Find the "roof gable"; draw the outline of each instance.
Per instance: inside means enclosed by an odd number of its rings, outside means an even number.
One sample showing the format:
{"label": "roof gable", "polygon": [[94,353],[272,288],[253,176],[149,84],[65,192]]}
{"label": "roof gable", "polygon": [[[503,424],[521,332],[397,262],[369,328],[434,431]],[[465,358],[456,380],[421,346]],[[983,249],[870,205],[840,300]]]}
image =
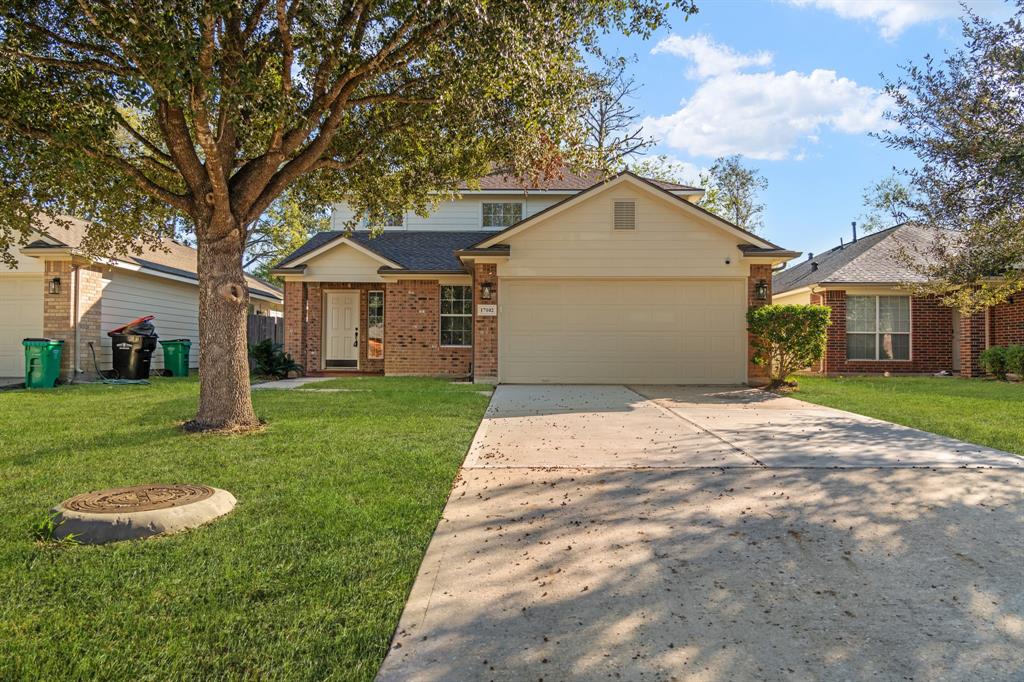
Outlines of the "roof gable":
{"label": "roof gable", "polygon": [[532,228],[550,218],[583,202],[591,200],[597,196],[622,184],[627,183],[652,196],[671,203],[680,210],[686,212],[691,216],[700,218],[711,225],[730,234],[742,243],[765,249],[779,249],[782,248],[749,232],[710,212],[691,203],[667,190],[661,188],[651,182],[628,171],[623,171],[605,182],[597,183],[586,190],[553,205],[517,223],[474,244],[472,248],[488,248],[496,245],[515,235]]}

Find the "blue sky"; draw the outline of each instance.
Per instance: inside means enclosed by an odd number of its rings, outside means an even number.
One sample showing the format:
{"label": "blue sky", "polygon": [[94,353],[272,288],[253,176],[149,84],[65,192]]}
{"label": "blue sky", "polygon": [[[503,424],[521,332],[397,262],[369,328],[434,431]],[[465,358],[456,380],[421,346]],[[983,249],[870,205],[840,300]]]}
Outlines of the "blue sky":
{"label": "blue sky", "polygon": [[[896,76],[899,65],[956,48],[961,41],[958,2],[942,0],[696,0],[701,12],[685,22],[677,15],[669,28],[646,40],[609,35],[603,46],[614,53],[638,58],[629,68],[641,87],[633,104],[646,119],[645,130],[659,141],[651,154],[665,153],[694,169],[707,168],[718,154],[740,153],[768,179],[769,187],[762,197],[765,207],[763,236],[788,248],[818,253],[850,235],[850,222],[861,216],[863,187],[889,174],[894,166],[913,165],[914,157],[887,148],[867,134],[883,125],[881,114],[888,105],[880,90],[883,83],[880,73]],[[1003,18],[1011,13],[1000,0],[976,0],[968,4],[983,14]]]}

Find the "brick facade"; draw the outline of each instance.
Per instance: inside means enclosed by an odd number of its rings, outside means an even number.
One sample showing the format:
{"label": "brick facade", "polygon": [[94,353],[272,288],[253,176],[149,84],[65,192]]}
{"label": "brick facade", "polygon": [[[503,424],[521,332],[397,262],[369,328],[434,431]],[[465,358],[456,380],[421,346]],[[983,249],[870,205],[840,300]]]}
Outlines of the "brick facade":
{"label": "brick facade", "polygon": [[[385,283],[303,282],[286,282],[284,295],[285,327],[284,349],[303,365],[308,375],[319,375],[328,372],[349,372],[417,376],[470,376],[474,357],[474,347],[441,347],[440,342],[440,285],[438,280],[402,280]],[[356,290],[360,292],[359,313],[359,368],[324,370],[322,353],[324,293],[334,290]],[[368,295],[370,291],[385,291],[384,358],[370,359],[368,351]]]}
{"label": "brick facade", "polygon": [[997,345],[1001,346],[1017,344],[1024,344],[1024,293],[1018,293],[1006,303],[995,306],[990,309],[991,340],[992,345]]}
{"label": "brick facade", "polygon": [[[498,376],[498,316],[477,316],[477,309],[474,305],[474,351],[473,358],[475,379],[479,381],[496,381]],[[474,264],[474,300],[481,303],[497,305],[499,296],[498,288],[497,266],[493,264]],[[491,297],[488,301],[483,298],[482,289],[485,284],[491,284]]]}
{"label": "brick facade", "polygon": [[[749,273],[747,291],[749,308],[759,307],[770,304],[772,299],[772,277],[771,266],[767,264],[751,264]],[[748,333],[748,348],[747,379],[749,385],[756,386],[768,384],[768,377],[766,368],[753,362],[754,351],[753,346],[753,335]],[[756,294],[756,288],[759,281],[767,282],[768,294],[765,300],[758,300]]]}
{"label": "brick facade", "polygon": [[986,312],[976,312],[969,314],[962,314],[960,320],[960,356],[961,364],[960,375],[966,377],[977,377],[982,375],[979,359],[980,354],[986,346]]}
{"label": "brick facade", "polygon": [[942,370],[951,370],[953,365],[953,314],[951,309],[942,306],[935,297],[911,297],[911,360],[846,360],[846,304],[847,292],[842,290],[828,290],[822,295],[812,296],[812,303],[819,303],[831,307],[831,324],[828,330],[828,339],[823,363],[825,372],[829,374],[866,374],[887,372],[908,374],[919,373],[932,373]]}
{"label": "brick facade", "polygon": [[[89,342],[93,342],[98,354],[100,345],[102,292],[102,275],[101,270],[74,264],[71,260],[48,260],[44,262],[43,291],[43,337],[64,340],[61,367],[61,376],[66,379],[73,377],[76,365],[86,375],[94,375]],[[78,291],[78,349],[75,348],[75,334],[76,318],[75,301],[76,283]],[[60,278],[60,292],[55,294],[49,293],[50,282],[55,278]]]}
{"label": "brick facade", "polygon": [[385,351],[384,372],[389,375],[470,376],[472,372],[473,347],[449,347],[440,345],[440,283],[436,280],[403,280],[386,284],[385,309]]}

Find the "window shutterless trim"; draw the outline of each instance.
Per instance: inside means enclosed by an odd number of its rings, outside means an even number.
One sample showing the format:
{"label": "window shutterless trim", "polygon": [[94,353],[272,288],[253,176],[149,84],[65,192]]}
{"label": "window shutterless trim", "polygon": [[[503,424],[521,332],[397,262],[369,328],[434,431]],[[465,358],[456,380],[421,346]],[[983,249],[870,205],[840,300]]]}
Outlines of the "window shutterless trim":
{"label": "window shutterless trim", "polygon": [[[870,298],[874,300],[875,317],[874,332],[849,331],[848,326],[845,335],[845,362],[850,363],[909,363],[914,361],[913,327],[913,297],[895,294],[869,294],[847,296],[846,304],[847,326],[849,322],[849,298]],[[880,331],[880,301],[881,297],[907,299],[908,307],[908,332],[886,332]],[[881,337],[887,334],[892,335],[904,335],[908,337],[908,358],[880,358]],[[875,336],[875,358],[849,358],[849,339],[851,335]]]}
{"label": "window shutterless trim", "polygon": [[[385,292],[381,288],[367,291],[367,315],[366,346],[367,360],[383,360],[386,352],[386,347],[384,343],[384,337],[386,325],[386,317]],[[379,294],[381,298],[380,315],[381,336],[380,340],[381,348],[381,355],[378,357],[371,357],[370,352],[370,343],[371,339],[369,331],[371,327],[370,316],[370,300],[373,294]]]}
{"label": "window shutterless trim", "polygon": [[[524,201],[481,201],[480,220],[481,229],[503,230],[522,221],[524,217],[525,209]],[[512,222],[507,225],[487,225],[485,221],[485,212],[484,207],[489,204],[492,205],[518,205],[520,208],[519,219]]]}
{"label": "window shutterless trim", "polygon": [[[473,289],[472,285],[465,285],[457,284],[445,285],[441,284],[438,290],[438,335],[439,347],[444,348],[473,348]],[[457,344],[444,343],[442,339],[445,330],[442,327],[442,321],[444,317],[453,318],[468,318],[470,321],[469,332],[469,343]],[[470,313],[443,313],[441,309],[443,301],[443,291],[445,287],[467,289],[469,294],[468,298],[460,298],[459,301],[468,301],[470,308]]]}

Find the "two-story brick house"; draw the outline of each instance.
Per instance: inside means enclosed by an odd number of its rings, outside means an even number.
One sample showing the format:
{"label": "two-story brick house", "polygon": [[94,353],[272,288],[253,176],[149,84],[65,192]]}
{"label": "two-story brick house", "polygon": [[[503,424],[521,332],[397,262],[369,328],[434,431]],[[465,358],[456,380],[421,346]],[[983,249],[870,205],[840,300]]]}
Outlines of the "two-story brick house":
{"label": "two-story brick house", "polygon": [[410,214],[397,217],[375,237],[368,228],[347,232],[342,228],[352,216],[343,204],[334,209],[335,230],[318,234],[279,264],[274,272],[285,280],[285,348],[311,373],[346,372],[474,377],[477,381],[523,383],[758,383],[760,370],[750,364],[745,318],[748,307],[771,301],[771,269],[798,255],[739,228],[695,205],[701,189],[647,180],[626,172],[605,180],[567,173],[536,188],[501,174],[482,178],[478,189],[465,189],[458,199],[442,203],[428,218]]}

